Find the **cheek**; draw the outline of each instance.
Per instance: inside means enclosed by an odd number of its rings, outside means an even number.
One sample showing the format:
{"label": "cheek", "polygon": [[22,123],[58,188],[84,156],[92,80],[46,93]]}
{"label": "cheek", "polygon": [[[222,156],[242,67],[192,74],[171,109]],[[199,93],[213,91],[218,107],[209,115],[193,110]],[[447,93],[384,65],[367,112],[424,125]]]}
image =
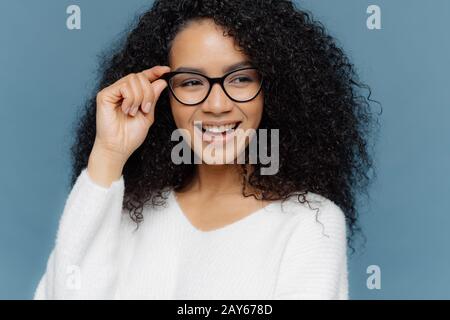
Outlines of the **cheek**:
{"label": "cheek", "polygon": [[177,102],[172,102],[171,100],[171,109],[174,120],[177,127],[177,128],[190,129],[189,123],[192,116],[192,112],[191,108],[188,108],[181,105]]}
{"label": "cheek", "polygon": [[264,107],[262,98],[261,100],[256,101],[247,109],[246,116],[247,114],[248,127],[254,128],[255,129],[258,127],[262,117]]}

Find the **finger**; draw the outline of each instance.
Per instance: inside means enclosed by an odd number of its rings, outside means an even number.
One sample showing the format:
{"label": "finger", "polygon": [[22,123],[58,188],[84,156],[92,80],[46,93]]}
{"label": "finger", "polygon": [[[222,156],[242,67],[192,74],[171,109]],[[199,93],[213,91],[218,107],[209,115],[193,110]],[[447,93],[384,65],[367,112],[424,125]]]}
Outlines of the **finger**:
{"label": "finger", "polygon": [[167,87],[167,83],[166,81],[161,79],[162,80],[157,80],[152,83],[152,87],[154,95],[155,103],[157,102],[163,90]]}
{"label": "finger", "polygon": [[154,100],[154,94],[151,83],[147,79],[142,73],[138,73],[138,77],[140,81],[144,96],[141,104],[141,108],[143,113],[148,113]]}
{"label": "finger", "polygon": [[112,85],[104,88],[100,91],[98,93],[96,98],[97,100],[97,104],[101,104],[105,103],[112,106],[117,106],[120,101],[124,99],[124,92],[121,92],[121,86],[116,83]]}
{"label": "finger", "polygon": [[144,96],[141,84],[137,75],[135,74],[134,74],[130,77],[129,82],[132,88],[134,95],[134,100],[130,110],[129,109],[129,113],[131,116],[135,116],[142,102],[143,96]]}
{"label": "finger", "polygon": [[153,93],[154,99],[152,100],[149,112],[145,115],[148,120],[152,123],[153,123],[154,119],[155,108],[157,104],[157,102],[161,93],[167,85],[167,83],[163,80],[156,80],[155,82],[151,83],[151,88]]}
{"label": "finger", "polygon": [[143,70],[142,73],[150,82],[152,82],[156,80],[162,75],[165,73],[170,71],[171,70],[169,66],[160,66],[158,65],[146,70]]}
{"label": "finger", "polygon": [[118,86],[118,91],[123,99],[121,108],[124,113],[127,114],[129,110],[133,103],[134,97],[133,91],[132,90],[128,83],[123,83]]}

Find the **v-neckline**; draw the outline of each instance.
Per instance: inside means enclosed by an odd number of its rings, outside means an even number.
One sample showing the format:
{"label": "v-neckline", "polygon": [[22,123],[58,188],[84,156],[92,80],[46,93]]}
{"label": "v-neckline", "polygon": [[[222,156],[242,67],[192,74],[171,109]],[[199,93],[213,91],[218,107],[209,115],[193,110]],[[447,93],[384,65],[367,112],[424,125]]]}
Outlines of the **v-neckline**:
{"label": "v-neckline", "polygon": [[169,194],[170,200],[174,205],[177,215],[181,216],[181,219],[184,225],[186,225],[189,229],[195,233],[199,234],[208,235],[215,234],[223,232],[234,229],[238,227],[249,223],[249,222],[268,210],[278,202],[274,201],[263,207],[258,209],[247,215],[233,222],[218,228],[210,230],[202,230],[193,225],[192,223],[184,212],[179,203],[176,195],[174,190],[172,189]]}

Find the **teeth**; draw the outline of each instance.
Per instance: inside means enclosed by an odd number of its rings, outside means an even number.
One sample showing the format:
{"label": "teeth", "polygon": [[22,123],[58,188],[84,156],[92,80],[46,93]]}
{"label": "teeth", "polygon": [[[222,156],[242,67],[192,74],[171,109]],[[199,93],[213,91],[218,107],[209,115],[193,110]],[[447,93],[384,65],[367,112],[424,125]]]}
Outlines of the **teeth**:
{"label": "teeth", "polygon": [[216,133],[221,133],[231,131],[236,127],[237,123],[235,123],[233,124],[223,125],[219,126],[203,125],[203,129],[207,132]]}

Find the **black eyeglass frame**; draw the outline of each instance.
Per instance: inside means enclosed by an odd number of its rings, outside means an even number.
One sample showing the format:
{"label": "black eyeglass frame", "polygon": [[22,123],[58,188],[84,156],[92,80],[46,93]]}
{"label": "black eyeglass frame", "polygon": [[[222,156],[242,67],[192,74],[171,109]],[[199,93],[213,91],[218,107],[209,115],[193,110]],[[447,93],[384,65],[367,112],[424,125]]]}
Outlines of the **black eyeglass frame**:
{"label": "black eyeglass frame", "polygon": [[[245,100],[237,100],[231,97],[226,90],[224,84],[225,79],[231,74],[240,71],[249,69],[253,69],[258,70],[254,67],[245,67],[239,69],[233,70],[225,74],[221,77],[217,77],[213,78],[207,76],[201,73],[190,71],[176,71],[168,72],[162,75],[159,79],[162,79],[166,81],[168,85],[170,91],[177,101],[185,105],[190,106],[194,106],[203,103],[208,97],[211,91],[214,84],[219,83],[223,91],[224,91],[228,98],[235,102],[242,103],[250,101],[256,98],[262,89],[263,77],[260,73],[261,80],[259,89],[256,94],[252,98]],[[197,103],[190,104],[180,101],[172,89],[169,80],[174,76],[182,73],[195,74],[203,77],[207,79],[209,83],[209,89],[204,99]]]}

